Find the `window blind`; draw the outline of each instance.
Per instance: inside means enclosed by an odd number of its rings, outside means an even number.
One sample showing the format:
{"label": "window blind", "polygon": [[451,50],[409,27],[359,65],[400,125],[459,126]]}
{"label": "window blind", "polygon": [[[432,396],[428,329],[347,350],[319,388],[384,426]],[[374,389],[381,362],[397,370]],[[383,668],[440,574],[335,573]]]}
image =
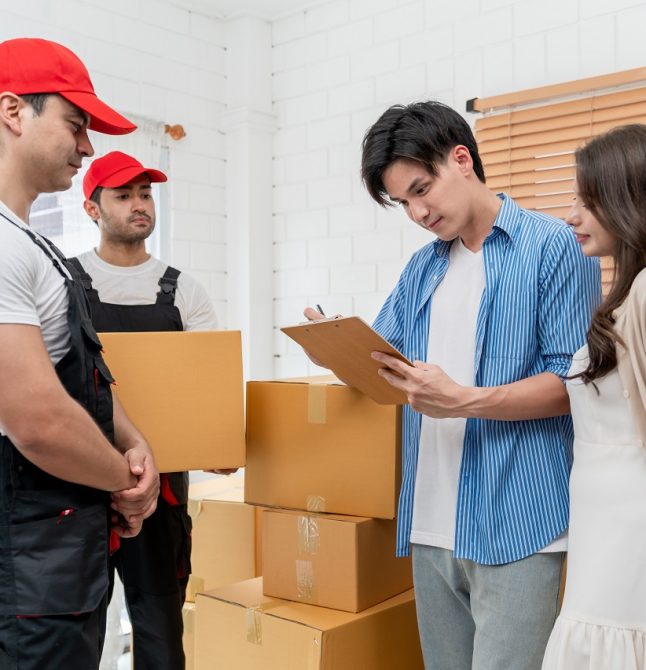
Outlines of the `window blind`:
{"label": "window blind", "polygon": [[[475,123],[475,132],[489,187],[496,192],[503,191],[512,196],[520,206],[565,219],[572,203],[575,168],[574,151],[591,138],[616,126],[632,123],[646,123],[646,67],[636,70],[589,80],[591,84],[586,96],[584,90],[586,80],[572,81],[570,89],[578,91],[576,99],[558,100],[542,100],[539,105],[532,101],[532,92],[539,100],[551,87],[546,87],[490,99],[471,100],[473,110],[487,110]],[[605,257],[602,261],[602,279],[606,292],[612,282],[613,268],[611,259]],[[612,76],[626,86],[626,74],[635,79],[627,84],[631,87],[612,91]],[[566,83],[557,87],[563,98],[569,90]],[[592,88],[600,79],[605,86],[605,91]],[[498,100],[502,102],[500,106],[491,105]]]}

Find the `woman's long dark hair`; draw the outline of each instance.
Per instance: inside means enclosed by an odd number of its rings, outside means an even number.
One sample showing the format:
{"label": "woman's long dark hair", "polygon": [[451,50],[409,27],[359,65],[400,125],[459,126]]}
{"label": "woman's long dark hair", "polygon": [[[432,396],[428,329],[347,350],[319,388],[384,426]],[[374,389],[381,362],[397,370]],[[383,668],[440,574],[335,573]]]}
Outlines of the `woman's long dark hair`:
{"label": "woman's long dark hair", "polygon": [[576,171],[579,195],[583,203],[599,222],[616,240],[613,256],[615,265],[613,286],[594,314],[587,338],[589,351],[589,363],[586,369],[574,377],[579,377],[587,384],[607,374],[617,366],[616,343],[620,341],[614,330],[613,311],[623,303],[636,276],[646,266],[646,125],[634,124],[616,128],[594,139],[576,152]]}

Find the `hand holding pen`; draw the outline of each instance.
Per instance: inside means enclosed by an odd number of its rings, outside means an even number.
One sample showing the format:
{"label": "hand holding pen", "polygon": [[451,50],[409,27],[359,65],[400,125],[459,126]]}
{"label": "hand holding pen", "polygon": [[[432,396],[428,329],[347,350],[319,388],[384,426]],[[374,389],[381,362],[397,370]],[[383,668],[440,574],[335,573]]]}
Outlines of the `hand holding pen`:
{"label": "hand holding pen", "polygon": [[[318,304],[316,304],[316,309],[309,307],[305,308],[304,315],[308,320],[313,322],[326,320],[330,319],[325,314],[322,307]],[[304,349],[305,353],[314,364],[321,367],[326,367],[323,363]],[[331,319],[341,318],[341,315],[336,315]]]}
{"label": "hand holding pen", "polygon": [[316,304],[316,309],[309,307],[305,308],[303,313],[308,321],[315,321],[324,320],[327,318],[322,308],[319,304]]}
{"label": "hand holding pen", "polygon": [[332,317],[327,317],[322,308],[320,304],[316,304],[316,309],[308,307],[303,312],[305,317],[310,321],[317,321],[331,319],[335,319],[342,318],[342,315],[338,314]]}

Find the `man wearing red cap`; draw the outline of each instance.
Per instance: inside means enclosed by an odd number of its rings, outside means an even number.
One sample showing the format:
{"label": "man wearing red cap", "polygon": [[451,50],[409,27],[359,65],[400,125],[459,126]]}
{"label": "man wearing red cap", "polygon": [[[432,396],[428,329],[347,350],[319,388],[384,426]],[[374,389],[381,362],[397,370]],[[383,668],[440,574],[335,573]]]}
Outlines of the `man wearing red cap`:
{"label": "man wearing red cap", "polygon": [[[98,332],[208,330],[217,329],[216,315],[206,292],[194,279],[148,254],[144,243],[155,228],[155,207],[150,183],[167,181],[166,175],[158,170],[144,167],[137,159],[115,150],[92,163],[83,180],[85,211],[98,226],[100,233],[99,246],[72,260],[77,266],[89,299],[93,323]],[[187,512],[188,474],[180,473],[161,474],[161,489],[156,512],[146,520],[141,533],[135,538],[125,540],[112,558],[112,564],[122,579],[133,629],[134,669],[179,670],[184,667],[182,610],[190,568],[190,539],[191,521]]]}
{"label": "man wearing red cap", "polygon": [[30,230],[28,222],[31,205],[40,193],[68,189],[84,158],[94,153],[86,129],[115,134],[131,132],[136,127],[96,97],[86,68],[73,53],[61,45],[41,39],[17,39],[0,43],[0,379],[0,654],[1,669],[40,670],[44,668],[87,669],[98,668],[105,625],[109,527],[125,538],[139,533],[143,519],[154,511],[160,482],[150,449],[111,395],[111,376],[101,357],[101,345],[91,323],[84,289],[77,279],[76,270],[48,240]]}

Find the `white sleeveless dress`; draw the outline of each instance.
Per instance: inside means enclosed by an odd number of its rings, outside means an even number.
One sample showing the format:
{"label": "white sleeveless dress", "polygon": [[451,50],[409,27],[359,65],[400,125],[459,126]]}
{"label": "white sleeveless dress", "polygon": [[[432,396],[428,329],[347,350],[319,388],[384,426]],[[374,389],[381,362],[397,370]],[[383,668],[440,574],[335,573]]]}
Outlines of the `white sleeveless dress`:
{"label": "white sleeveless dress", "polygon": [[[591,384],[585,385],[579,380],[567,382],[575,431],[574,462],[570,480],[570,517],[567,579],[563,606],[548,643],[542,668],[546,670],[646,670],[646,448],[639,440],[632,417],[626,392],[616,370],[597,382],[599,395]],[[587,363],[587,346],[574,355],[571,373],[582,371]]]}

